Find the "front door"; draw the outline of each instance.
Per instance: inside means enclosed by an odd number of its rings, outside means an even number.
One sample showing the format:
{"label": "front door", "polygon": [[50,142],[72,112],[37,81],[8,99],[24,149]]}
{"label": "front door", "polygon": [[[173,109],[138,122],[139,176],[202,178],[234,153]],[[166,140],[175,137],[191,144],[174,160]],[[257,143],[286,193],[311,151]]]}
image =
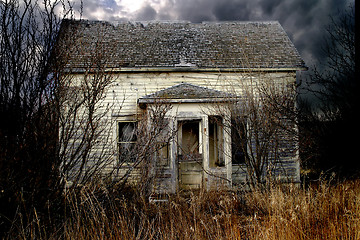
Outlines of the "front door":
{"label": "front door", "polygon": [[201,143],[200,128],[201,120],[187,120],[185,121],[179,121],[178,124],[179,128],[178,135],[178,165],[179,189],[197,189],[201,187],[202,179],[203,159],[200,148]]}

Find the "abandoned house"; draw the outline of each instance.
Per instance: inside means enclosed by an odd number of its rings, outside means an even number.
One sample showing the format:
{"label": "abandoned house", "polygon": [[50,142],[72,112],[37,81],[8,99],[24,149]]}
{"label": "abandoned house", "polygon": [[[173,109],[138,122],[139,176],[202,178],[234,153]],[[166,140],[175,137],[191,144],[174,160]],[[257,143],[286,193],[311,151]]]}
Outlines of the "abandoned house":
{"label": "abandoned house", "polygon": [[[101,153],[107,160],[104,172],[116,173],[118,178],[126,178],[135,182],[147,177],[154,191],[175,192],[182,189],[204,188],[208,189],[222,185],[234,187],[248,183],[258,175],[258,181],[264,181],[270,176],[283,182],[296,183],[300,181],[300,166],[298,156],[296,138],[281,130],[273,130],[260,134],[260,130],[255,128],[260,124],[264,124],[261,130],[270,125],[262,113],[271,118],[278,116],[275,112],[264,113],[264,108],[268,107],[272,111],[269,104],[254,104],[250,97],[260,98],[260,91],[266,86],[283,94],[285,89],[295,84],[297,71],[306,70],[306,66],[284,30],[278,22],[214,22],[192,23],[180,21],[176,22],[130,22],[76,21],[64,20],[61,32],[59,36],[64,45],[61,50],[63,66],[68,79],[73,79],[68,89],[74,94],[93,78],[92,86],[100,81],[105,82],[106,86],[95,110],[102,117],[96,118],[97,123],[106,123],[91,149],[95,157]],[[251,124],[254,119],[260,119],[257,124]],[[83,133],[73,134],[73,140]],[[258,111],[250,106],[263,108]],[[292,130],[296,131],[296,127],[292,125]],[[145,166],[146,173],[140,167]]]}

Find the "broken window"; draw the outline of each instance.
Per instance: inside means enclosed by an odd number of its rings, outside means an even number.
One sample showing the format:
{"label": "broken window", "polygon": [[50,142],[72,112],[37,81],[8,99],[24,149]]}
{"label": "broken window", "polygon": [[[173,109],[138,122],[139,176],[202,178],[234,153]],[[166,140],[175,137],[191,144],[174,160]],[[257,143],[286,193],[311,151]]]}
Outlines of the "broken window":
{"label": "broken window", "polygon": [[232,145],[231,143],[232,149],[232,164],[238,164],[245,163],[246,159],[247,149],[247,140],[246,123],[246,119],[244,118],[238,117],[234,117],[231,121],[231,139]]}
{"label": "broken window", "polygon": [[223,118],[219,116],[209,116],[209,161],[210,167],[220,167],[225,166],[224,157],[224,139]]}
{"label": "broken window", "polygon": [[137,122],[133,121],[128,121],[126,122],[118,122],[118,144],[119,158],[120,162],[134,162],[136,158],[134,153],[135,145],[137,140],[137,136],[136,132],[137,128]]}
{"label": "broken window", "polygon": [[179,121],[178,146],[179,147],[178,152],[180,160],[185,161],[196,161],[200,159],[201,157],[199,146],[199,127],[200,121],[198,120],[192,120],[188,121]]}

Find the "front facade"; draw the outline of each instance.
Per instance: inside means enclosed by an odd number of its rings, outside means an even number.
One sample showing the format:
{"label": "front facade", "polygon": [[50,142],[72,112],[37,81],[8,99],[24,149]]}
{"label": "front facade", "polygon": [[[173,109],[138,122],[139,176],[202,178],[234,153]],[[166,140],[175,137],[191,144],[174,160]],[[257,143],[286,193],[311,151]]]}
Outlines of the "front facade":
{"label": "front facade", "polygon": [[[114,161],[105,167],[105,172],[116,172],[118,179],[128,179],[136,182],[146,177],[151,181],[152,190],[159,192],[173,192],[184,189],[210,188],[222,186],[237,186],[248,183],[254,179],[255,171],[249,170],[252,161],[263,159],[261,177],[263,182],[269,175],[283,182],[300,182],[300,168],[296,142],[291,142],[283,132],[277,131],[276,143],[282,154],[267,153],[266,157],[260,157],[259,146],[254,139],[258,134],[251,122],[251,114],[241,110],[249,106],[249,91],[255,99],[260,96],[259,89],[264,86],[271,86],[277,89],[283,89],[296,82],[296,71],[307,69],[299,55],[279,23],[275,22],[236,22],[196,24],[185,22],[107,23],[106,22],[77,21],[64,23],[65,34],[69,28],[75,37],[72,43],[78,49],[69,53],[66,68],[76,84],[81,83],[87,74],[93,74],[87,64],[88,59],[105,59],[102,72],[104,76],[111,78],[97,111],[104,113],[102,117],[111,123],[103,133],[109,141],[105,142],[99,141],[92,151],[102,151],[106,148]],[[145,161],[147,173],[141,167]]]}

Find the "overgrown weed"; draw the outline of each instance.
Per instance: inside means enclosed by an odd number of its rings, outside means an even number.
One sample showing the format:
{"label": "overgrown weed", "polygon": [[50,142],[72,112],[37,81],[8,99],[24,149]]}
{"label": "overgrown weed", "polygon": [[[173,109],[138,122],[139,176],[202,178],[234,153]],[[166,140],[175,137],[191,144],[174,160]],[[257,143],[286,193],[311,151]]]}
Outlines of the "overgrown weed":
{"label": "overgrown weed", "polygon": [[187,194],[181,193],[169,196],[167,202],[154,203],[139,194],[134,187],[129,186],[120,189],[108,188],[101,184],[89,184],[75,191],[66,193],[62,225],[52,229],[46,226],[47,221],[38,217],[35,208],[33,214],[34,220],[32,226],[20,227],[21,223],[13,228],[18,234],[8,234],[8,239],[101,239],[360,239],[360,181],[348,181],[340,184],[330,184],[326,182],[304,188],[291,186],[283,187],[276,185],[267,190],[255,190],[247,192],[233,192],[225,190],[188,192]]}

